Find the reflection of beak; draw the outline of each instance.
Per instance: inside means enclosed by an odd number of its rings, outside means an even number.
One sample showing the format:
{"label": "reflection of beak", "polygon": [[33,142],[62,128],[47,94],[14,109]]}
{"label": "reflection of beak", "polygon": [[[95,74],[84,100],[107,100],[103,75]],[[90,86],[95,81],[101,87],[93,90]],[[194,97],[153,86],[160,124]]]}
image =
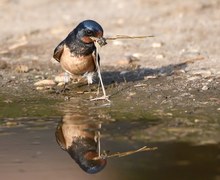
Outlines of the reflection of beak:
{"label": "reflection of beak", "polygon": [[103,37],[90,37],[93,41],[98,43],[101,47],[107,44],[106,39]]}

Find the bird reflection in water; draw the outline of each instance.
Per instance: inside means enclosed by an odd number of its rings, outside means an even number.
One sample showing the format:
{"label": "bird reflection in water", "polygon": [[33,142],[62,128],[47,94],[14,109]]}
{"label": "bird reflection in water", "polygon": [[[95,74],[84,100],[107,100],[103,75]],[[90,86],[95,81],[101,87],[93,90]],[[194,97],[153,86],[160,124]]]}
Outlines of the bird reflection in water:
{"label": "bird reflection in water", "polygon": [[99,132],[101,125],[102,124],[96,123],[81,123],[81,121],[84,121],[87,117],[83,115],[75,114],[76,115],[70,114],[66,114],[58,125],[55,133],[56,137],[56,139],[61,148],[69,153],[69,154],[75,161],[84,171],[88,173],[93,174],[97,173],[104,169],[105,165],[106,167],[107,160],[102,158],[100,159],[94,160],[95,157],[99,156],[100,149],[99,145]]}
{"label": "bird reflection in water", "polygon": [[132,150],[124,152],[108,153],[110,152],[103,151],[103,153],[100,153],[100,132],[101,124],[93,121],[93,122],[85,115],[67,113],[62,120],[58,125],[55,133],[57,142],[63,150],[67,151],[72,158],[84,171],[88,173],[93,174],[97,173],[104,169],[107,162],[107,158],[127,156],[139,152],[156,150],[158,147],[152,147],[150,148],[146,146],[140,148],[136,150]]}

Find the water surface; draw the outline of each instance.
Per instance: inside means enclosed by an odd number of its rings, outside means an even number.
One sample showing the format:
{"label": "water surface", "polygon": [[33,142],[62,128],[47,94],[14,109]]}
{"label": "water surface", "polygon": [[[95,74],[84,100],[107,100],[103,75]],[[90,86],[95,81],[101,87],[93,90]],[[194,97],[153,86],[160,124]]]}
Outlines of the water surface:
{"label": "water surface", "polygon": [[[0,170],[1,178],[5,180],[18,179],[55,179],[94,179],[99,180],[118,179],[122,180],[141,179],[220,179],[220,143],[195,143],[195,141],[188,140],[190,135],[185,138],[181,138],[181,136],[174,137],[163,130],[167,126],[166,120],[156,116],[141,112],[135,115],[131,115],[132,111],[128,112],[124,111],[118,111],[108,106],[98,106],[76,105],[74,101],[64,105],[59,103],[47,108],[54,110],[49,113],[50,114],[36,116],[40,112],[36,112],[35,116],[24,117],[14,117],[10,118],[6,117],[1,117],[0,140]],[[100,172],[91,175],[85,172],[71,157],[66,151],[62,150],[56,139],[55,133],[58,126],[64,122],[72,124],[66,128],[75,128],[72,132],[88,131],[90,135],[94,132],[100,131],[101,137],[101,151],[105,150],[112,152],[124,152],[140,148],[144,146],[159,148],[154,151],[141,152],[125,157],[118,157],[107,159],[107,164]],[[184,133],[181,129],[179,134]]]}

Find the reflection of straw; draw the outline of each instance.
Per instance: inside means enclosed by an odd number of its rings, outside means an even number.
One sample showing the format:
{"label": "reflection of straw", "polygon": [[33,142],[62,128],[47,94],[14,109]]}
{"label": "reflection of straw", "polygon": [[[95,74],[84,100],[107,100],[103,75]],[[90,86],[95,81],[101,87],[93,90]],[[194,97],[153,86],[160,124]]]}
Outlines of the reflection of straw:
{"label": "reflection of straw", "polygon": [[108,37],[104,39],[109,40],[124,39],[140,39],[152,37],[156,37],[153,35],[145,36],[147,35],[141,36],[135,36],[121,35],[117,35],[114,37]]}
{"label": "reflection of straw", "polygon": [[100,131],[97,132],[98,140],[98,155],[100,158],[101,154],[101,148],[100,135]]}
{"label": "reflection of straw", "polygon": [[155,147],[150,148],[146,146],[143,147],[139,149],[125,152],[118,152],[111,154],[109,154],[105,152],[101,154],[102,155],[94,158],[92,159],[95,160],[110,158],[113,157],[121,157],[130,155],[138,152],[149,151],[157,150],[159,148]]}

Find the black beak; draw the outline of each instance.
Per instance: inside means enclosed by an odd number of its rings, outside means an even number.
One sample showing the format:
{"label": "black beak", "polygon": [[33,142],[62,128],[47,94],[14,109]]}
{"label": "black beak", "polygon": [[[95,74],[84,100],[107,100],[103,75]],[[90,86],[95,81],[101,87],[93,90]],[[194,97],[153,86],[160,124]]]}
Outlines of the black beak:
{"label": "black beak", "polygon": [[101,47],[107,44],[106,39],[103,37],[98,37],[100,38],[96,37],[90,37],[93,41],[98,43]]}
{"label": "black beak", "polygon": [[97,42],[101,47],[107,44],[106,39],[103,37],[99,38],[98,38]]}

